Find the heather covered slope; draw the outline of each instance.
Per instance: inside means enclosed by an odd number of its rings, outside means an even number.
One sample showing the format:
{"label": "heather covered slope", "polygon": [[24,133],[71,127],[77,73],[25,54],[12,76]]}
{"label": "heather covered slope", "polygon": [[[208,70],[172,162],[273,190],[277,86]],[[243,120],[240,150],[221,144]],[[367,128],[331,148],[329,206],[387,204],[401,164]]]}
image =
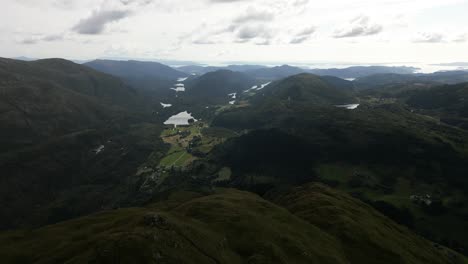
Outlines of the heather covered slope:
{"label": "heather covered slope", "polygon": [[350,263],[463,263],[462,258],[452,251],[430,242],[412,233],[406,228],[395,223],[376,211],[372,207],[350,196],[320,184],[308,184],[293,189],[288,194],[275,198],[277,203],[284,206],[294,214],[325,231],[336,238],[341,244],[344,250],[344,254]]}
{"label": "heather covered slope", "polygon": [[[193,193],[176,193],[166,202],[146,207],[114,210],[34,230],[6,232],[0,234],[0,242],[5,246],[0,249],[3,263],[116,263],[233,263],[435,263],[466,263],[462,257],[444,248],[438,249],[426,241],[412,234],[407,230],[396,225],[367,206],[348,197],[319,186],[284,196],[279,201],[291,205],[290,211],[250,193],[234,190],[218,190],[215,194],[204,196]],[[318,214],[300,214],[300,208],[318,209]],[[302,199],[311,199],[312,203],[297,208]],[[360,222],[359,212],[369,218],[364,222]],[[376,247],[368,247],[374,242],[378,242]],[[367,231],[369,221],[373,229]],[[370,234],[383,241],[375,241]],[[388,242],[389,237],[399,239]],[[352,243],[345,243],[348,237]],[[381,256],[391,256],[388,260]],[[339,218],[335,217],[340,212]]]}

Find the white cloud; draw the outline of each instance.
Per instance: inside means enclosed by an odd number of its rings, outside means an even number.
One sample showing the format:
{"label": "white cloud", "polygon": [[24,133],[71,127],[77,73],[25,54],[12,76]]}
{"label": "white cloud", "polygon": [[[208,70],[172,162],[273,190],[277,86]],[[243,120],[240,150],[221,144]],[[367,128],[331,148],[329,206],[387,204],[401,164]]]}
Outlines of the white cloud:
{"label": "white cloud", "polygon": [[74,31],[80,34],[89,34],[91,35],[103,33],[103,32],[108,24],[118,21],[130,15],[131,12],[127,10],[96,10],[88,17],[79,21],[72,29]]}
{"label": "white cloud", "polygon": [[[0,30],[0,52],[2,56],[59,57],[94,58],[110,53],[114,56],[162,56],[184,60],[201,60],[219,54],[216,58],[220,60],[247,60],[251,59],[280,61],[303,60],[377,61],[452,60],[468,60],[466,50],[467,36],[456,29],[468,23],[468,0],[333,0],[321,1],[299,0],[197,0],[193,1],[179,0],[14,0],[2,2]],[[109,49],[114,44],[123,45],[124,49]],[[414,43],[438,43],[438,45],[419,45]]]}
{"label": "white cloud", "polygon": [[351,20],[348,25],[340,29],[336,30],[333,36],[336,38],[340,38],[357,37],[375,35],[383,31],[383,26],[375,23],[371,23],[369,17],[361,15]]}
{"label": "white cloud", "polygon": [[440,43],[445,41],[445,38],[443,34],[439,33],[431,32],[432,33],[424,32],[420,32],[413,40],[413,42],[418,43]]}

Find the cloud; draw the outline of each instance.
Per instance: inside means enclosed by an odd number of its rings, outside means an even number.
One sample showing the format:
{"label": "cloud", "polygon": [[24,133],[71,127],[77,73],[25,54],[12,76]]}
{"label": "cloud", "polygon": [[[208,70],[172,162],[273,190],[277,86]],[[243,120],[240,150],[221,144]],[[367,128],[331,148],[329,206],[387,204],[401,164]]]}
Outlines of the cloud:
{"label": "cloud", "polygon": [[253,8],[248,8],[246,12],[242,15],[237,17],[232,21],[236,24],[240,24],[252,22],[265,22],[272,21],[274,18],[274,14],[266,11],[260,11]]}
{"label": "cloud", "polygon": [[227,3],[242,2],[247,0],[207,0],[211,3]]}
{"label": "cloud", "polygon": [[36,44],[40,42],[51,42],[58,41],[66,39],[65,38],[64,34],[46,35],[37,34],[33,36],[30,36],[19,41],[18,42],[18,43],[27,45],[31,45]]}
{"label": "cloud", "polygon": [[217,42],[211,40],[203,39],[199,39],[192,41],[193,44],[202,45],[208,45],[217,44]]}
{"label": "cloud", "polygon": [[358,37],[374,35],[379,33],[383,31],[383,26],[378,24],[370,23],[369,17],[365,16],[358,16],[350,21],[350,25],[342,29],[337,30],[333,36],[333,37],[338,38]]}
{"label": "cloud", "polygon": [[306,5],[309,3],[309,0],[296,0],[293,4],[293,6],[298,7]]}
{"label": "cloud", "polygon": [[265,39],[258,41],[253,44],[257,45],[271,45],[271,39]]}
{"label": "cloud", "polygon": [[106,10],[100,9],[93,12],[90,17],[81,20],[71,29],[79,34],[83,34],[94,35],[99,34],[103,32],[108,24],[118,21],[127,17],[133,13],[129,10]]}
{"label": "cloud", "polygon": [[437,33],[433,33],[421,32],[423,33],[419,33],[417,37],[413,39],[413,42],[418,43],[439,43],[444,42],[444,40],[445,38],[443,34]]}
{"label": "cloud", "polygon": [[247,26],[243,27],[238,31],[237,36],[239,39],[250,40],[248,39],[260,38],[264,38],[268,39],[271,38],[271,31],[266,27],[262,25],[257,25],[255,26]]}
{"label": "cloud", "polygon": [[76,3],[76,1],[74,0],[56,0],[51,4],[56,7],[62,9],[69,10],[75,7]]}
{"label": "cloud", "polygon": [[29,37],[24,39],[18,42],[25,45],[29,45],[36,44],[40,41],[37,38]]}
{"label": "cloud", "polygon": [[54,35],[50,35],[44,36],[41,40],[49,42],[64,40],[64,35],[62,34],[56,34]]}
{"label": "cloud", "polygon": [[297,33],[294,37],[289,43],[292,44],[298,44],[302,43],[306,41],[315,33],[316,29],[316,28],[312,26],[304,29]]}
{"label": "cloud", "polygon": [[133,5],[134,4],[138,6],[145,6],[150,4],[155,1],[151,0],[119,0],[120,3],[125,6]]}
{"label": "cloud", "polygon": [[293,38],[290,42],[290,44],[300,44],[306,41],[311,37],[309,36],[301,36]]}
{"label": "cloud", "polygon": [[467,42],[468,38],[468,34],[461,34],[463,35],[459,35],[453,39],[453,42],[458,43],[462,43]]}

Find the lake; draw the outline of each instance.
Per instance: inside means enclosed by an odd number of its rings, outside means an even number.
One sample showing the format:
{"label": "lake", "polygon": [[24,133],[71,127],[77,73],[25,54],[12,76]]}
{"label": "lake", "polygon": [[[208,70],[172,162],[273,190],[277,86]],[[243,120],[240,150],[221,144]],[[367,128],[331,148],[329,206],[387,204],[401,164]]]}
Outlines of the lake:
{"label": "lake", "polygon": [[195,121],[197,121],[191,114],[186,111],[185,111],[175,115],[171,116],[168,120],[163,123],[166,125],[173,125],[176,127],[179,125],[189,125],[189,120],[192,119]]}

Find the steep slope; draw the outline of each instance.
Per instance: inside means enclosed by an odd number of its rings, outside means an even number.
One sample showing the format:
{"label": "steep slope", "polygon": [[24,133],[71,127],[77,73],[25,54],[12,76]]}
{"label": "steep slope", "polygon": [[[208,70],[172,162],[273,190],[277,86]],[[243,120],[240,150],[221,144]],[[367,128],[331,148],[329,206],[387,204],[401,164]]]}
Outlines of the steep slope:
{"label": "steep slope", "polygon": [[[314,195],[319,198],[314,201],[321,215],[303,220],[284,209],[250,193],[233,190],[222,190],[215,194],[201,197],[196,194],[184,194],[185,198],[171,199],[164,204],[158,204],[145,208],[120,209],[99,214],[30,231],[7,232],[0,234],[2,262],[7,264],[14,263],[82,263],[86,262],[101,263],[117,262],[122,263],[300,263],[377,263],[392,263],[396,259],[401,263],[463,263],[464,259],[458,255],[444,249],[438,250],[429,243],[419,238],[376,213],[370,208],[347,197],[351,201],[343,202],[341,196],[330,198],[328,192],[322,195],[315,190],[311,193],[299,193],[306,199]],[[364,231],[368,227],[357,222],[337,221],[341,219],[356,218],[356,210],[369,217],[365,222],[371,222],[376,230]],[[380,233],[377,237],[397,239],[396,241],[382,241],[372,248],[376,252],[368,252],[370,243],[379,241],[372,240],[368,241],[361,239],[370,233]],[[339,211],[341,218],[329,219],[334,224],[324,227],[322,217],[334,217],[334,210]],[[386,259],[370,258],[380,253],[393,257]],[[352,240],[353,244],[348,244],[343,238],[355,235]],[[331,205],[327,216],[321,204]],[[293,200],[292,209],[299,204]],[[369,254],[367,259],[361,256],[365,254]],[[392,248],[396,243],[400,244]]]}
{"label": "steep slope", "polygon": [[159,137],[162,126],[144,122],[156,119],[150,115],[144,100],[134,91],[117,78],[65,60],[53,59],[28,62],[0,59],[0,172],[0,229],[48,224],[96,211],[122,203],[132,188],[128,181],[151,152],[159,149],[164,150],[164,146]]}
{"label": "steep slope", "polygon": [[80,94],[90,96],[99,100],[99,103],[104,103],[114,105],[127,105],[135,95],[135,91],[131,88],[127,86],[119,79],[99,72],[63,59],[47,59],[28,62],[5,59],[0,59],[2,76],[2,85],[13,84],[31,84],[37,81],[38,86],[44,86],[51,85],[52,80],[56,86],[60,86]]}
{"label": "steep slope", "polygon": [[287,194],[275,198],[276,202],[285,207],[294,214],[325,231],[339,240],[350,263],[459,263],[463,263],[466,259],[449,250],[429,242],[416,235],[412,234],[409,230],[396,224],[367,205],[347,195],[320,184],[308,184],[294,189]]}
{"label": "steep slope", "polygon": [[104,125],[108,121],[131,117],[130,112],[139,110],[135,91],[124,84],[120,80],[109,75],[103,74],[68,61],[57,59],[42,60],[31,62],[27,62],[4,59],[0,59],[0,88],[2,95],[0,99],[0,127],[2,132],[1,149],[5,150],[17,147],[30,145],[36,143],[40,140],[52,136],[60,136],[77,130]]}

